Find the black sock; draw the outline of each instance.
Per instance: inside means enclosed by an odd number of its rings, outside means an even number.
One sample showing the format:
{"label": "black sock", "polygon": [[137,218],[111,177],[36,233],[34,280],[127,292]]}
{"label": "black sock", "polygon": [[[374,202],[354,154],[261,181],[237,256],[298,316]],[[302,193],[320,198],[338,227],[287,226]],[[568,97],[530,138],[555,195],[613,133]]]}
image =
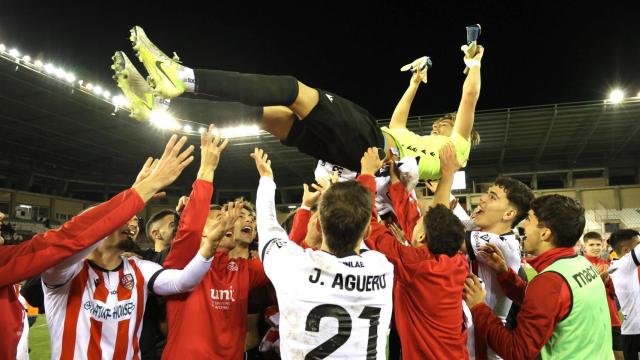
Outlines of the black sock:
{"label": "black sock", "polygon": [[169,109],[170,113],[179,118],[186,120],[198,122],[205,124],[213,123],[218,127],[237,125],[240,123],[250,123],[255,124],[262,120],[263,108],[256,106],[251,106],[235,102],[214,101],[201,99],[192,99],[184,97],[178,97],[171,100]]}
{"label": "black sock", "polygon": [[250,74],[217,70],[212,70],[194,69],[196,86],[195,89],[196,93],[202,93],[224,98],[230,101],[237,101],[245,104],[259,106],[274,106],[278,105],[287,106],[291,105],[297,97],[298,93],[298,84],[297,79],[291,76],[266,75]]}

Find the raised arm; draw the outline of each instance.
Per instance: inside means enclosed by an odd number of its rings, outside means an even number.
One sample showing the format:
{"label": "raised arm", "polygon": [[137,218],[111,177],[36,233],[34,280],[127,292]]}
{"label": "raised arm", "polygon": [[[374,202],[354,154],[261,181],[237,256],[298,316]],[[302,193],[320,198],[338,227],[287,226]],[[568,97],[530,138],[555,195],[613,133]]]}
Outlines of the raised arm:
{"label": "raised arm", "polygon": [[427,68],[422,71],[416,71],[412,76],[408,87],[395,108],[390,121],[389,128],[406,128],[407,121],[412,103],[414,99],[421,82],[422,81],[426,82],[427,76]]}
{"label": "raised arm", "polygon": [[478,46],[476,55],[472,58],[468,55],[466,44],[461,50],[465,53],[464,62],[470,69],[463,85],[461,101],[459,105],[453,130],[464,138],[470,141],[470,137],[474,122],[474,115],[477,102],[480,94],[481,84],[481,77],[480,73],[481,61],[484,51],[483,46]]}
{"label": "raised arm", "polygon": [[163,265],[167,268],[181,269],[191,260],[198,249],[209,211],[213,190],[213,179],[215,170],[218,166],[221,152],[225,149],[228,143],[228,139],[221,141],[219,135],[214,135],[214,128],[211,124],[209,129],[201,134],[201,163],[192,191],[181,215],[177,231],[170,250]]}
{"label": "raised arm", "polygon": [[432,206],[439,204],[449,207],[450,203],[450,196],[452,188],[454,176],[457,171],[460,167],[460,165],[456,157],[456,152],[452,143],[449,143],[441,148],[439,156],[440,158],[441,178],[438,184],[433,200]]}
{"label": "raised arm", "polygon": [[124,224],[143,208],[145,203],[151,199],[160,190],[173,182],[193,159],[190,155],[194,148],[192,146],[181,152],[187,138],[183,137],[179,141],[175,135],[170,139],[160,160],[148,159],[143,168],[144,174],[138,178],[132,189],[123,191],[110,200],[94,207],[75,217],[57,229],[36,235],[31,239],[19,245],[8,247],[0,245],[0,286],[6,286],[34,276],[90,246],[110,234]]}
{"label": "raised arm", "polygon": [[154,263],[145,261],[143,263],[156,270],[154,275],[150,276],[148,286],[155,294],[164,296],[169,295],[176,294],[192,290],[201,280],[204,275],[209,269],[213,257],[220,242],[226,232],[232,229],[241,212],[242,206],[242,202],[234,203],[230,203],[226,211],[224,211],[221,219],[207,236],[203,237],[198,252],[183,269],[163,269],[158,265]]}
{"label": "raised arm", "polygon": [[276,185],[273,179],[273,173],[271,167],[271,161],[262,149],[255,148],[251,156],[255,161],[258,172],[260,176],[256,202],[257,214],[257,225],[259,245],[259,255],[264,267],[264,271],[274,284],[280,281],[286,281],[292,270],[292,264],[303,251],[301,247],[289,240],[287,233],[278,223],[275,205],[275,193]]}

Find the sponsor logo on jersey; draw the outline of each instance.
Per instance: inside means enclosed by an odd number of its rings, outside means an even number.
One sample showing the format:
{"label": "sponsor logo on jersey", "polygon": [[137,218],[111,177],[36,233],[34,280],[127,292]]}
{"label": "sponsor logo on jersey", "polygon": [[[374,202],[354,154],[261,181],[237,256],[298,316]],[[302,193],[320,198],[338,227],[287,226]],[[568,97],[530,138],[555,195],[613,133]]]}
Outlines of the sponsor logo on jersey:
{"label": "sponsor logo on jersey", "polygon": [[227,270],[229,271],[236,272],[240,269],[235,261],[230,261],[227,266]]}
{"label": "sponsor logo on jersey", "polygon": [[236,302],[237,295],[236,290],[233,289],[233,286],[231,286],[227,289],[210,289],[210,294],[212,301],[212,306],[217,310],[228,310],[232,304],[232,303]]}
{"label": "sponsor logo on jersey", "polygon": [[130,301],[130,300],[116,305],[112,308],[107,307],[103,304],[96,302],[95,303],[89,300],[83,304],[83,309],[88,312],[91,316],[97,320],[119,320],[123,318],[127,318],[131,316],[135,311],[136,306],[134,302]]}
{"label": "sponsor logo on jersey", "polygon": [[132,274],[125,274],[120,280],[120,285],[126,289],[128,290],[132,290],[134,286],[134,278]]}

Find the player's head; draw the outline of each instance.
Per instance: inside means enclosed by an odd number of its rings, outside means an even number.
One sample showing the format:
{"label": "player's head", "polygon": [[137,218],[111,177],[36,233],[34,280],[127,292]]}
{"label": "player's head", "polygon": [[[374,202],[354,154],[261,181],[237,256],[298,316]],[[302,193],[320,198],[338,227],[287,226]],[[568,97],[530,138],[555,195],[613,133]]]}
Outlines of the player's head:
{"label": "player's head", "polygon": [[620,259],[635,248],[640,242],[640,234],[637,230],[629,229],[622,229],[618,230],[611,234],[608,241],[611,246],[614,250]]}
{"label": "player's head", "polygon": [[584,230],[585,224],[584,208],[575,200],[565,196],[554,194],[542,196],[532,201],[528,215],[524,222],[525,236],[524,247],[525,251],[537,255],[554,248],[573,248]]}
{"label": "player's head", "polygon": [[322,195],[318,209],[319,217],[323,236],[323,240],[330,251],[337,255],[351,252],[358,248],[365,234],[369,229],[372,207],[372,199],[371,194],[366,188],[356,181],[347,181],[333,184]]}
{"label": "player's head", "polygon": [[593,257],[597,257],[601,255],[603,249],[604,241],[601,235],[597,232],[588,232],[583,235],[583,240],[584,248],[586,255]]}
{"label": "player's head", "polygon": [[147,222],[146,227],[146,235],[148,239],[163,248],[169,247],[175,235],[177,224],[177,214],[174,210],[168,209],[163,209],[152,215]]}
{"label": "player's head", "polygon": [[135,239],[137,238],[139,231],[139,225],[137,216],[133,216],[126,224],[124,224],[109,236],[115,241],[115,246],[119,249],[125,251],[130,251],[135,248]]}
{"label": "player's head", "polygon": [[530,207],[530,204],[534,197],[533,193],[529,187],[523,183],[515,179],[507,177],[499,177],[481,198],[480,203],[472,215],[473,219],[477,226],[487,231],[498,230],[495,232],[504,232],[508,229],[513,228],[525,218]]}
{"label": "player's head", "polygon": [[[235,223],[232,235],[235,244],[248,247],[256,237],[257,233],[256,228],[256,218],[254,205],[249,201],[242,198],[238,198],[234,201],[242,201],[243,207],[238,218]],[[229,204],[225,204],[222,208],[226,211]],[[231,234],[227,233],[225,237],[229,236]]]}
{"label": "player's head", "polygon": [[[444,115],[435,121],[432,125],[432,130],[431,135],[451,136],[452,134],[456,118],[456,112],[448,113]],[[477,146],[480,142],[480,135],[476,130],[472,130],[471,135],[470,141],[472,146]]]}
{"label": "player's head", "polygon": [[[424,230],[423,234],[418,236],[420,242],[425,242],[431,253],[436,254],[444,254],[450,256],[455,255],[459,250],[464,240],[465,234],[464,226],[458,217],[452,211],[442,204],[439,204],[434,207],[431,207],[419,222]],[[422,231],[419,228],[418,232]]]}

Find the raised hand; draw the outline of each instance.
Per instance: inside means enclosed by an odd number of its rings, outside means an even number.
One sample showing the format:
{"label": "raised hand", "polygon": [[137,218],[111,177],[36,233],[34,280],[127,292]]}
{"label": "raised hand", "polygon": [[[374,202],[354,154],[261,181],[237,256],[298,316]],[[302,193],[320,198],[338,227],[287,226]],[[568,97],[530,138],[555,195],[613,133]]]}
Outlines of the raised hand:
{"label": "raised hand", "polygon": [[265,176],[273,179],[273,172],[271,168],[271,160],[268,160],[268,155],[261,149],[255,148],[253,153],[250,155],[255,161],[256,167],[260,176],[262,177]]}
{"label": "raised hand", "polygon": [[452,176],[459,170],[461,166],[456,156],[455,146],[450,142],[441,147],[439,155],[440,159],[440,167],[442,176]]}
{"label": "raised hand", "polygon": [[486,296],[486,291],[483,287],[479,278],[475,275],[471,274],[471,277],[468,277],[465,282],[463,292],[463,297],[470,310],[475,306],[483,302]]}
{"label": "raised hand", "polygon": [[476,45],[476,53],[471,57],[470,50],[471,48],[467,45],[462,45],[461,50],[464,54],[464,62],[467,67],[471,68],[476,67],[480,67],[482,58],[484,53],[484,47],[480,45]]}
{"label": "raised hand", "polygon": [[303,184],[303,188],[304,190],[302,200],[302,205],[310,208],[315,205],[318,201],[322,193],[325,189],[322,185],[314,184],[310,185],[317,191],[312,192],[307,184]]}
{"label": "raised hand", "polygon": [[200,147],[201,151],[201,163],[197,178],[212,181],[213,179],[213,174],[219,163],[221,153],[227,147],[229,140],[225,139],[221,141],[219,133],[215,131],[215,127],[212,123],[207,130],[201,134],[201,143]]}
{"label": "raised hand", "polygon": [[233,229],[236,222],[240,216],[243,208],[243,204],[242,200],[237,202],[229,202],[225,210],[223,209],[219,222],[213,227],[211,231],[204,236],[200,248],[200,255],[208,259],[214,255],[220,242],[223,238],[225,234]]}
{"label": "raised hand", "polygon": [[[509,269],[506,262],[504,256],[500,250],[495,244],[488,243],[479,249],[478,254],[490,268],[494,270],[498,274],[506,273]],[[468,251],[472,251],[472,249],[468,249]]]}
{"label": "raised hand", "polygon": [[175,211],[180,214],[185,207],[189,199],[189,197],[184,195],[180,197],[177,205]]}
{"label": "raised hand", "polygon": [[133,185],[134,188],[145,202],[149,200],[161,189],[173,183],[182,172],[193,160],[192,154],[194,147],[190,146],[182,152],[181,150],[188,139],[184,136],[179,140],[174,134],[170,139],[166,146],[162,157],[156,161],[147,159],[143,168],[138,176],[141,180]]}
{"label": "raised hand", "polygon": [[377,148],[371,146],[364,154],[361,160],[361,174],[373,175],[382,167],[383,163],[379,157]]}

